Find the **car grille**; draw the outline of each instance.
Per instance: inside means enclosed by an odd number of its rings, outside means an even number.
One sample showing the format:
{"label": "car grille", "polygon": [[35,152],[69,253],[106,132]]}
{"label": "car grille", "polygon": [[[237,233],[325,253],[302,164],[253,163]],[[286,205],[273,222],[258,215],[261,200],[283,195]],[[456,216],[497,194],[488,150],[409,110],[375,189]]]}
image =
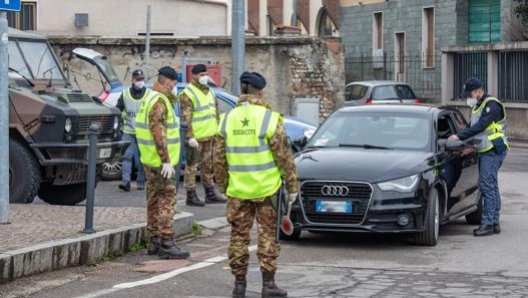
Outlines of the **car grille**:
{"label": "car grille", "polygon": [[[317,182],[306,182],[301,187],[301,195],[305,214],[309,221],[316,223],[358,224],[362,222],[365,216],[372,193],[372,189],[370,185],[366,183],[338,182],[319,181]],[[320,213],[316,212],[316,200],[339,201],[351,201],[353,206],[351,214],[333,213]],[[348,192],[338,192],[332,193],[324,190],[326,186],[342,188],[347,188]]]}
{"label": "car grille", "polygon": [[87,135],[89,132],[89,128],[91,124],[97,124],[99,127],[99,132],[111,133],[113,131],[114,119],[114,115],[106,115],[102,116],[98,115],[96,116],[82,116],[78,117],[77,122],[77,135]]}

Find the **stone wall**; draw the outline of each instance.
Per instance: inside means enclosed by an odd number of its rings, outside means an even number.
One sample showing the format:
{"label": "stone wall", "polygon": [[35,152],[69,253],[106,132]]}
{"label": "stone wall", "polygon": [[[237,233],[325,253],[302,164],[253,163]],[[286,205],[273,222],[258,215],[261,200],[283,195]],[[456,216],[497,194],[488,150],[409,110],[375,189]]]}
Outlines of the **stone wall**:
{"label": "stone wall", "polygon": [[[344,94],[344,62],[340,38],[323,39],[304,37],[247,37],[246,42],[246,70],[262,73],[269,82],[263,93],[276,109],[285,114],[292,115],[292,100],[296,97],[316,97],[320,99],[320,120],[324,120],[333,110],[342,105]],[[134,69],[143,67],[144,39],[132,38],[94,38],[63,36],[59,37],[50,37],[50,41],[55,49],[60,61],[70,69],[70,80],[74,86],[97,96],[101,90],[101,83],[96,72],[91,69],[89,65],[73,58],[72,50],[77,47],[91,48],[107,56],[121,80],[128,84],[131,73]],[[149,61],[149,74],[151,83],[155,78],[156,70],[165,65],[170,65],[181,71],[182,57],[195,58],[208,58],[211,64],[218,64],[221,68],[221,82],[216,82],[227,90],[231,90],[231,39],[223,37],[218,38],[180,39],[157,38],[151,40],[151,53]]]}

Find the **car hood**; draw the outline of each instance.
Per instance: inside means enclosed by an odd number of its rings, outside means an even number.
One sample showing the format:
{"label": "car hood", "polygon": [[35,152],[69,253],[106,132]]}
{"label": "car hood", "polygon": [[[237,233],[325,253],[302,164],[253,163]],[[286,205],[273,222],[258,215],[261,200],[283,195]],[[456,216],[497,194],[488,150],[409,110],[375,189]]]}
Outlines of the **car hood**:
{"label": "car hood", "polygon": [[307,149],[296,156],[295,160],[300,180],[349,180],[375,183],[409,176],[423,171],[432,166],[433,162],[433,154],[428,152],[367,149],[345,148],[325,148],[321,149]]}

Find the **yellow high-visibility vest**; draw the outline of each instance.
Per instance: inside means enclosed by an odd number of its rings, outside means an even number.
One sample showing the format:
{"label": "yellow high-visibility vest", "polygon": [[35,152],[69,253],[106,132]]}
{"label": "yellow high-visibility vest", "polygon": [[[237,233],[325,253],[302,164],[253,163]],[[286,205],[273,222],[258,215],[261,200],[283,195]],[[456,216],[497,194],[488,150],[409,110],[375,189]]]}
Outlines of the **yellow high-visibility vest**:
{"label": "yellow high-visibility vest", "polygon": [[216,116],[216,110],[215,97],[213,91],[211,90],[205,95],[200,89],[190,83],[183,91],[192,102],[194,109],[192,116],[192,128],[194,137],[198,140],[214,136],[218,130],[218,124]]}
{"label": "yellow high-visibility vest", "polygon": [[137,142],[140,153],[140,160],[142,164],[151,167],[160,167],[162,164],[161,159],[157,151],[152,134],[149,127],[150,123],[149,115],[155,103],[161,98],[166,105],[167,113],[166,125],[167,127],[167,144],[169,155],[171,165],[175,166],[179,163],[180,155],[180,136],[179,119],[175,114],[172,105],[165,95],[155,91],[152,91],[144,101],[137,114],[136,119],[136,124],[135,129]]}
{"label": "yellow high-visibility vest", "polygon": [[222,116],[219,134],[225,139],[229,178],[226,194],[231,197],[248,200],[271,196],[277,192],[281,184],[281,174],[269,146],[269,141],[275,132],[281,118],[280,114],[258,105],[247,104],[235,108]]}
{"label": "yellow high-visibility vest", "polygon": [[470,121],[472,126],[476,124],[480,119],[484,108],[489,101],[493,101],[497,102],[502,109],[503,113],[503,118],[496,122],[492,122],[484,131],[474,136],[477,144],[477,153],[484,153],[494,148],[492,141],[499,138],[502,138],[505,145],[509,148],[509,145],[505,134],[506,118],[506,110],[501,102],[497,98],[491,97],[487,97],[477,108],[476,106],[472,109],[472,113]]}
{"label": "yellow high-visibility vest", "polygon": [[150,89],[146,88],[144,94],[140,99],[136,99],[132,96],[130,87],[129,89],[124,90],[122,94],[123,99],[124,107],[122,114],[123,115],[124,125],[123,132],[129,134],[135,134],[135,119],[137,115],[137,112],[141,106],[143,102],[148,96],[150,92]]}

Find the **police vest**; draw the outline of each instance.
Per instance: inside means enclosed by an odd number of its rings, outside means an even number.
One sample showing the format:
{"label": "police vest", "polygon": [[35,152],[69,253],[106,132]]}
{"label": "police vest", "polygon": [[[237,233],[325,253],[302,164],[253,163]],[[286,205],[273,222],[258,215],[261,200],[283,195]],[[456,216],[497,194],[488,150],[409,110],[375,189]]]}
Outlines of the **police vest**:
{"label": "police vest", "polygon": [[166,128],[167,147],[171,165],[175,166],[179,163],[180,155],[180,136],[179,119],[175,114],[171,104],[165,95],[155,91],[151,91],[149,95],[144,101],[138,112],[135,120],[136,124],[135,129],[137,142],[140,153],[140,160],[142,164],[151,167],[160,167],[162,162],[155,145],[153,136],[150,130],[150,119],[149,115],[155,103],[160,99],[164,102],[167,111]]}
{"label": "police vest", "polygon": [[191,84],[189,84],[183,91],[192,102],[194,110],[192,116],[192,128],[194,136],[198,140],[214,136],[218,130],[218,125],[216,117],[216,112],[215,97],[213,91],[211,90],[205,95],[202,90]]}
{"label": "police vest", "polygon": [[135,134],[135,125],[136,121],[135,120],[137,112],[140,108],[144,100],[150,94],[150,89],[146,88],[143,96],[139,99],[135,99],[131,94],[130,88],[123,91],[123,97],[124,107],[123,113],[124,125],[123,132],[129,134]]}
{"label": "police vest", "polygon": [[220,129],[220,133],[225,139],[229,178],[226,194],[231,197],[248,200],[270,196],[277,192],[281,184],[281,174],[269,146],[269,141],[275,132],[277,125],[280,120],[280,114],[271,111],[261,106],[247,104],[235,108],[222,117]]}
{"label": "police vest", "polygon": [[474,136],[477,144],[477,153],[484,153],[494,148],[493,141],[499,138],[502,138],[505,145],[509,147],[505,134],[506,118],[506,111],[502,103],[496,98],[488,97],[477,108],[476,106],[472,109],[472,113],[470,121],[472,126],[476,124],[480,119],[484,108],[489,101],[494,101],[498,103],[502,109],[503,113],[503,118],[498,121],[492,123],[482,132]]}

